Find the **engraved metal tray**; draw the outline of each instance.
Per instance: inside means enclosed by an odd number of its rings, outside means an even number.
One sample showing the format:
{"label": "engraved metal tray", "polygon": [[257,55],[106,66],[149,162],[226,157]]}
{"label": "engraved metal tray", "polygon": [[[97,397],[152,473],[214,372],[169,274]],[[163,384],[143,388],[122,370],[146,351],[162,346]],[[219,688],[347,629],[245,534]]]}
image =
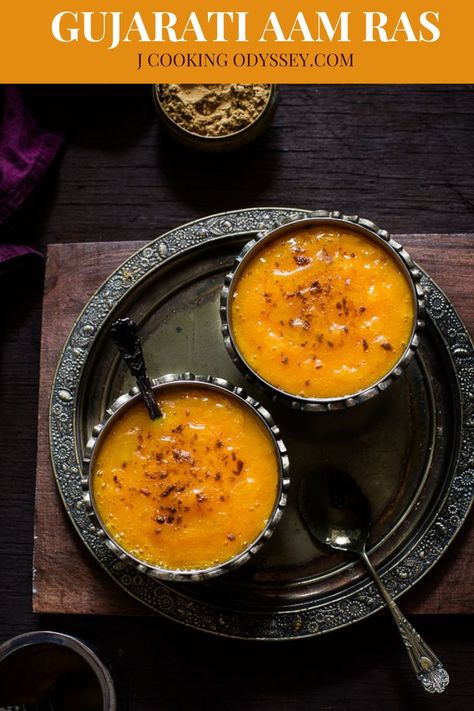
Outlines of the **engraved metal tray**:
{"label": "engraved metal tray", "polygon": [[[285,208],[255,208],[206,217],[170,231],[135,253],[105,281],[79,316],[60,357],[52,391],[50,415],[51,454],[57,483],[68,513],[86,546],[108,573],[131,595],[165,616],[195,628],[232,637],[254,639],[287,639],[316,635],[356,622],[382,608],[383,602],[359,561],[316,544],[309,535],[296,507],[298,483],[304,471],[327,463],[351,472],[370,500],[375,520],[370,541],[370,555],[391,594],[396,597],[414,585],[439,559],[465,520],[474,495],[474,350],[466,329],[446,296],[424,272],[421,281],[426,294],[427,322],[418,353],[400,379],[377,398],[347,410],[330,413],[297,413],[262,396],[244,381],[226,352],[220,330],[219,299],[224,277],[244,243],[257,233],[309,213]],[[223,377],[244,388],[270,410],[280,428],[290,456],[290,492],[288,508],[272,539],[250,563],[234,572],[210,582],[174,584],[156,581],[119,561],[97,535],[82,505],[81,460],[93,426],[102,419],[106,408],[133,384],[107,334],[111,320],[126,314],[137,320],[143,337],[145,357],[151,377],[187,371]]]}

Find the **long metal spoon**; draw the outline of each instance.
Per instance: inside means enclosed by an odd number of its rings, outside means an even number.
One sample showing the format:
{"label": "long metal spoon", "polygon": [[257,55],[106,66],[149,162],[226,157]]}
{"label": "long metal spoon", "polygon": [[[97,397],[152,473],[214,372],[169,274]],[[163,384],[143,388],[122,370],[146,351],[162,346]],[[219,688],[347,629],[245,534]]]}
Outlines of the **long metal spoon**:
{"label": "long metal spoon", "polygon": [[371,521],[371,512],[369,502],[353,478],[341,470],[330,467],[325,467],[318,471],[308,473],[301,481],[299,492],[299,505],[300,511],[311,534],[319,541],[333,548],[353,553],[360,556],[374,580],[396,623],[406,648],[415,673],[425,690],[431,693],[444,691],[449,682],[449,676],[438,658],[409,623],[386,589],[377,573],[370,562],[366,552],[366,543],[369,536]]}
{"label": "long metal spoon", "polygon": [[115,321],[110,328],[110,333],[113,340],[119,350],[124,361],[127,365],[131,373],[136,379],[137,384],[152,420],[157,419],[163,415],[159,408],[154,397],[150,381],[147,375],[145,363],[137,326],[133,320],[129,318],[122,318]]}

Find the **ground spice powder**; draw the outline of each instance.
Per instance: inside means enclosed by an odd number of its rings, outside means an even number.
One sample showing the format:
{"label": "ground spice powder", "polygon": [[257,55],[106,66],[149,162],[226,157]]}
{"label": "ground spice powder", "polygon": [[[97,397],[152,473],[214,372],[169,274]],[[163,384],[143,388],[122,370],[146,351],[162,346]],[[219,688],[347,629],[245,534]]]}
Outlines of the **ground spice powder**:
{"label": "ground spice powder", "polygon": [[174,122],[186,130],[199,135],[209,137],[218,137],[235,133],[252,123],[263,111],[268,101],[272,85],[265,84],[170,84],[159,86],[159,98],[162,108]]}

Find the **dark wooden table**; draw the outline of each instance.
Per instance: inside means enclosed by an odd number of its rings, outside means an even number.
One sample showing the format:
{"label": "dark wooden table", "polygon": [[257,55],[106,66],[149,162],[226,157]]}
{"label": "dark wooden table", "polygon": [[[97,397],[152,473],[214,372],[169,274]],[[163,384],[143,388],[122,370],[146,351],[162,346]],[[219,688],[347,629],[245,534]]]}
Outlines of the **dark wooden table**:
{"label": "dark wooden table", "polygon": [[[58,242],[145,240],[180,223],[213,212],[246,206],[277,205],[327,207],[367,216],[393,232],[474,233],[474,89],[467,87],[283,87],[273,127],[253,146],[228,157],[192,155],[168,142],[160,132],[153,112],[149,87],[99,87],[30,87],[26,91],[30,103],[49,121],[63,125],[69,136],[64,150],[22,213],[0,234],[0,239],[43,246]],[[113,618],[37,615],[31,612],[31,584],[37,402],[42,282],[41,268],[33,262],[0,277],[1,305],[1,339],[0,604],[0,640],[33,629],[53,629],[77,634],[97,646],[111,662],[131,711],[223,709],[227,711],[323,709],[358,710],[443,708],[458,711],[473,708],[474,628],[472,616],[418,616],[414,623],[444,661],[453,681],[444,697],[430,697],[419,688],[391,621],[384,615],[326,637],[292,643],[245,643],[212,638],[180,627],[160,618]]]}

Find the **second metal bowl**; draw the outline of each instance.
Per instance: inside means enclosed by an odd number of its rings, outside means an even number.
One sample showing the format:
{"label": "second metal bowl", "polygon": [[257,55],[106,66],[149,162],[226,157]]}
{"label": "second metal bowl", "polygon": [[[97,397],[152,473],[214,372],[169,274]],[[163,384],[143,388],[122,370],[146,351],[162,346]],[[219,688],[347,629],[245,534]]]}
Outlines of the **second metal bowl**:
{"label": "second metal bowl", "polygon": [[[319,210],[304,218],[286,223],[272,230],[258,235],[246,244],[236,259],[232,269],[226,276],[221,296],[220,309],[222,332],[226,348],[235,364],[246,378],[277,401],[281,401],[295,409],[307,411],[328,411],[341,409],[361,403],[383,391],[400,375],[415,353],[419,342],[419,333],[424,325],[424,296],[420,283],[421,273],[405,249],[391,237],[387,231],[379,228],[371,221],[355,216],[346,216],[339,212]],[[411,334],[405,350],[391,369],[375,382],[362,390],[337,397],[307,397],[288,392],[278,388],[256,372],[242,354],[234,337],[231,314],[232,297],[238,281],[249,263],[260,250],[274,240],[297,229],[323,225],[345,228],[378,244],[390,255],[405,276],[411,291],[413,304],[413,324]]]}

